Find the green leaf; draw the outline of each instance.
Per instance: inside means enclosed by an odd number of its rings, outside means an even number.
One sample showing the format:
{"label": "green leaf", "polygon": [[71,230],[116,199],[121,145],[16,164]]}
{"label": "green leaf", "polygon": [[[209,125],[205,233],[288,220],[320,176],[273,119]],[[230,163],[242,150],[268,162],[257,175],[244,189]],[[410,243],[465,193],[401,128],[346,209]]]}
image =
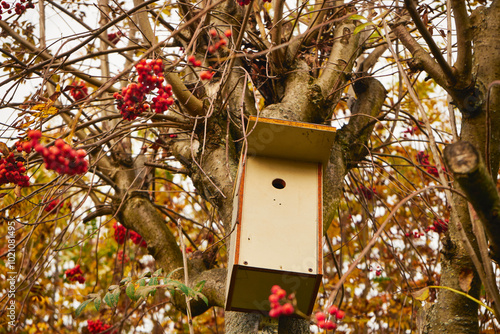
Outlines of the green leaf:
{"label": "green leaf", "polygon": [[122,285],[123,285],[128,282],[131,281],[131,277],[126,277],[120,281],[119,284]]}
{"label": "green leaf", "polygon": [[145,286],[146,284],[146,280],[143,278],[137,281],[137,282],[139,286]]}
{"label": "green leaf", "polygon": [[87,299],[79,305],[75,311],[75,318],[79,317],[83,311],[94,299]]}
{"label": "green leaf", "polygon": [[132,300],[137,300],[135,293],[135,284],[133,283],[129,283],[126,288],[126,295]]}
{"label": "green leaf", "polygon": [[365,22],[365,23],[358,25],[354,30],[353,34],[355,35],[359,33],[361,31],[366,27],[371,25],[375,25],[371,22]]}
{"label": "green leaf", "polygon": [[152,276],[155,277],[157,277],[161,275],[163,270],[162,269],[161,267],[159,270],[158,268],[158,270],[154,272]]}
{"label": "green leaf", "polygon": [[147,271],[141,275],[140,278],[149,277],[151,277],[151,272],[149,271]]}
{"label": "green leaf", "polygon": [[97,312],[98,311],[99,311],[101,306],[101,302],[102,302],[101,298],[96,298],[94,301],[94,306]]}
{"label": "green leaf", "polygon": [[153,277],[149,280],[148,285],[151,286],[155,286],[159,284],[159,281],[157,277]]}
{"label": "green leaf", "polygon": [[189,295],[190,290],[186,285],[182,284],[178,284],[178,288],[186,295]]}
{"label": "green leaf", "polygon": [[137,287],[135,294],[135,295],[137,299],[141,298],[148,299],[146,298],[150,295],[148,294],[152,294],[156,292],[156,288],[154,287],[146,286],[142,286],[138,288]]}
{"label": "green leaf", "polygon": [[104,300],[105,302],[109,307],[114,308],[117,306],[118,300],[119,299],[115,299],[115,293],[113,292],[109,292],[105,295]]}
{"label": "green leaf", "polygon": [[367,21],[367,19],[363,16],[358,14],[354,14],[350,16],[349,19],[354,20],[362,20]]}
{"label": "green leaf", "polygon": [[112,293],[115,300],[116,304],[118,304],[119,298],[121,291],[120,289],[117,289],[113,292]]}
{"label": "green leaf", "polygon": [[117,285],[112,285],[108,287],[108,291],[112,291],[120,287]]}
{"label": "green leaf", "polygon": [[198,282],[195,287],[196,290],[198,291],[202,291],[202,289],[203,289],[206,282],[206,280],[201,280],[203,281]]}

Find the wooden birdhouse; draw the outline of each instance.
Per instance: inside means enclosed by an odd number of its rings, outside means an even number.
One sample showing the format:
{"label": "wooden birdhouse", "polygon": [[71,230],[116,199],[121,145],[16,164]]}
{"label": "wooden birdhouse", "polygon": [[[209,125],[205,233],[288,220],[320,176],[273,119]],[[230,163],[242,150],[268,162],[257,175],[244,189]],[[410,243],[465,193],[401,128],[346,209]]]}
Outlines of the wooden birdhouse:
{"label": "wooden birdhouse", "polygon": [[269,296],[272,285],[279,285],[289,293],[295,293],[298,309],[305,314],[311,314],[322,277],[322,185],[323,169],[328,160],[335,135],[335,129],[328,126],[273,119],[251,117],[247,129],[247,152],[242,154],[234,196],[234,203],[226,295],[226,310],[250,312],[266,312],[270,310]]}

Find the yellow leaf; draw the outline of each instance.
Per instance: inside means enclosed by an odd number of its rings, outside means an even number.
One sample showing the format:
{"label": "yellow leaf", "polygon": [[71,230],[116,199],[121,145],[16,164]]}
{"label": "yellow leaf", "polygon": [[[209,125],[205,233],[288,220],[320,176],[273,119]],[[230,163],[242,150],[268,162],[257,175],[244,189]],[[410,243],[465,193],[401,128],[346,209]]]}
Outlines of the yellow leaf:
{"label": "yellow leaf", "polygon": [[27,122],[20,125],[22,126],[19,126],[23,129],[28,128],[34,123],[34,120],[31,120]]}
{"label": "yellow leaf", "polygon": [[423,288],[414,292],[412,292],[412,296],[416,299],[421,301],[425,301],[429,296],[429,291],[428,287],[424,287],[426,288]]}
{"label": "yellow leaf", "polygon": [[[57,108],[53,106],[54,101],[51,100],[50,102],[43,104],[38,104],[31,108],[33,110],[38,111],[40,112],[36,114],[37,117],[42,118],[46,118],[51,115],[58,113],[58,109]],[[61,93],[57,93],[55,94],[59,94]]]}
{"label": "yellow leaf", "polygon": [[41,110],[45,109],[46,105],[47,104],[38,104],[34,106],[30,109],[35,110]]}

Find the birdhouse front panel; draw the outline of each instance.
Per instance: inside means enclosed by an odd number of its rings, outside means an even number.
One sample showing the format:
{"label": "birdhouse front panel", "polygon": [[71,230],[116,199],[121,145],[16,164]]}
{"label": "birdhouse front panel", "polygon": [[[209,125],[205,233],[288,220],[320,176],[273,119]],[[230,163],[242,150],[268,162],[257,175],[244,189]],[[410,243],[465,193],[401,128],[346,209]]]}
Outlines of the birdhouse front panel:
{"label": "birdhouse front panel", "polygon": [[321,213],[318,192],[318,184],[321,171],[317,163],[311,163],[261,157],[247,157],[245,173],[239,252],[237,263],[255,267],[280,270],[301,273],[318,273],[318,224]]}

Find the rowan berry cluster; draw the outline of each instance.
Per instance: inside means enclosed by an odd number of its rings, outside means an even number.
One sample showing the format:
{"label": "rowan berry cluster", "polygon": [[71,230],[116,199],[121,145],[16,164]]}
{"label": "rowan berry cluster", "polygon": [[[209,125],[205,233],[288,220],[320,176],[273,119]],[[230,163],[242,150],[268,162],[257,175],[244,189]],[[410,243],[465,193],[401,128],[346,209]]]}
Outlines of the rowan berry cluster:
{"label": "rowan berry cluster", "polygon": [[417,239],[423,236],[425,236],[423,235],[425,234],[420,232],[416,230],[411,233],[405,233],[405,236],[408,237],[412,236]]}
{"label": "rowan berry cluster", "polygon": [[[120,245],[124,244],[126,240],[127,233],[127,229],[122,225],[116,222],[115,222],[113,226],[115,230],[114,237],[117,243]],[[133,243],[140,246],[141,247],[147,247],[147,244],[143,238],[139,234],[134,231],[130,230],[132,231],[129,231],[129,236]]]}
{"label": "rowan berry cluster", "polygon": [[87,87],[85,82],[81,81],[76,81],[71,85],[69,86],[70,90],[70,94],[75,101],[79,101],[82,100],[88,96],[88,87]]}
{"label": "rowan berry cluster", "polygon": [[448,224],[449,220],[448,219],[444,220],[439,219],[435,221],[434,221],[432,226],[427,227],[425,231],[427,232],[431,230],[439,234],[444,233],[446,233],[448,230]]}
{"label": "rowan berry cluster", "polygon": [[[436,167],[432,165],[430,165],[429,159],[429,155],[427,154],[423,151],[419,151],[416,157],[417,161],[425,168],[428,173],[436,177],[439,177],[439,173]],[[446,169],[442,168],[443,172],[444,171]]]}
{"label": "rowan berry cluster", "polygon": [[87,320],[87,325],[88,331],[92,334],[98,334],[103,332],[111,328],[111,325],[103,323],[101,320],[98,319],[94,321],[92,320]]}
{"label": "rowan berry cluster", "polygon": [[191,63],[194,67],[198,67],[202,65],[202,63],[199,59],[198,61],[194,55],[189,55],[187,59],[189,63]]}
{"label": "rowan berry cluster", "polygon": [[269,316],[274,318],[278,318],[282,315],[288,316],[294,314],[294,307],[290,301],[294,298],[293,294],[287,297],[286,291],[278,285],[274,285],[271,289],[271,294],[269,297],[269,301],[271,306],[271,310],[269,312]]}
{"label": "rowan berry cluster", "polygon": [[231,36],[231,32],[232,31],[228,30],[223,34],[225,35],[221,34],[219,35],[216,29],[212,29],[208,32],[211,38],[211,42],[207,49],[209,53],[213,54],[214,53],[219,50],[220,47],[228,45],[227,44],[227,42],[225,38]]}
{"label": "rowan berry cluster", "polygon": [[404,137],[407,137],[406,133],[407,134],[411,135],[416,134],[414,133],[420,129],[416,126],[411,126],[409,127],[401,133],[405,134],[404,135]]}
{"label": "rowan berry cluster", "polygon": [[117,254],[117,259],[118,263],[122,264],[123,263],[128,263],[130,259],[129,259],[128,255],[123,253],[123,250],[119,250]]}
{"label": "rowan berry cluster", "polygon": [[[211,80],[214,74],[214,72],[210,71],[201,71],[200,74],[200,79],[205,80]],[[198,67],[202,65],[202,63],[200,60],[196,60],[196,58],[194,55],[190,55],[188,58],[188,62],[192,64],[194,67]]]}
{"label": "rowan berry cluster", "polygon": [[84,279],[83,274],[80,268],[80,265],[76,265],[74,268],[66,270],[65,273],[66,276],[69,281],[74,282],[76,281],[82,284],[85,282],[85,277]]}
{"label": "rowan berry cluster", "polygon": [[150,104],[146,102],[146,95],[151,93],[157,88],[157,96],[153,98],[153,108],[156,113],[163,113],[167,108],[175,102],[172,97],[172,86],[168,84],[164,85],[163,66],[161,59],[153,60],[149,60],[143,59],[135,66],[138,74],[138,83],[132,83],[122,89],[121,94],[117,92],[113,95],[117,102],[118,108],[124,119],[129,120],[135,120],[141,113],[146,111],[151,108]]}
{"label": "rowan berry cluster", "polygon": [[42,144],[39,141],[42,135],[39,130],[30,130],[28,133],[28,137],[30,141],[18,144],[18,151],[24,151],[29,154],[33,149],[43,157],[45,165],[45,168],[55,171],[60,174],[73,175],[86,173],[88,170],[88,161],[84,159],[87,154],[85,150],[81,149],[75,150],[61,139],[57,139],[54,145],[47,148]]}
{"label": "rowan berry cluster", "polygon": [[[331,330],[335,330],[337,327],[337,323],[329,319],[327,319],[327,315],[323,312],[319,311],[315,315],[318,327],[322,329]],[[342,320],[345,316],[345,312],[339,309],[336,305],[333,305],[328,308],[328,314],[331,316],[335,317],[337,321]]]}
{"label": "rowan berry cluster", "polygon": [[1,14],[2,15],[5,11],[6,12],[11,15],[13,10],[17,15],[21,15],[28,9],[35,8],[34,5],[31,0],[27,1],[28,0],[19,0],[21,1],[15,3],[13,7],[8,3],[5,1],[1,1],[0,4],[0,21],[2,18]]}
{"label": "rowan berry cluster", "polygon": [[17,161],[12,151],[7,157],[0,159],[0,185],[9,183],[13,183],[21,187],[25,187],[29,186],[29,176],[25,175],[26,171],[26,168],[23,161]]}

